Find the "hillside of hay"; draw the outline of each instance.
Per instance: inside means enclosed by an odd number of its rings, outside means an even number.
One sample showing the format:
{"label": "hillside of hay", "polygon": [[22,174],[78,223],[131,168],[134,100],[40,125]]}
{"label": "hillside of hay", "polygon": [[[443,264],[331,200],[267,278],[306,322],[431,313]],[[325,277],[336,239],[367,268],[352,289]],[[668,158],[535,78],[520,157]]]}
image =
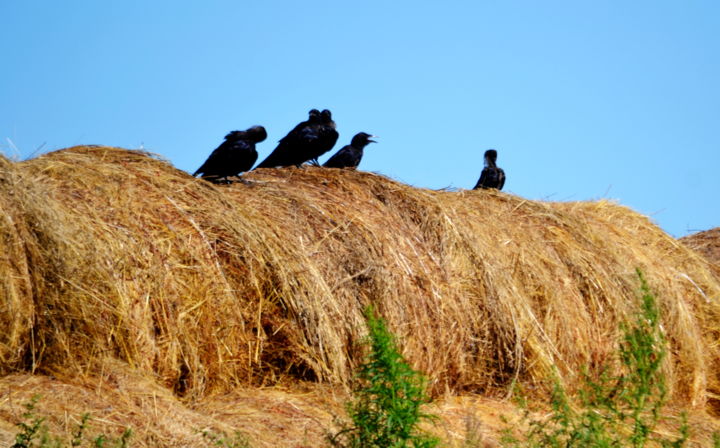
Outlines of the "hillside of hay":
{"label": "hillside of hay", "polygon": [[135,427],[138,446],[201,446],[192,428],[241,429],[257,446],[317,446],[341,408],[354,367],[360,362],[364,307],[372,303],[402,342],[404,355],[429,377],[443,423],[438,430],[445,439],[453,440],[469,414],[495,432],[512,383],[518,381],[539,398],[547,396],[540,384],[555,364],[563,381],[572,388],[582,367],[612,366],[621,321],[636,310],[638,285],[635,269],[642,269],[659,299],[671,351],[663,367],[668,378],[674,405],[693,408],[693,416],[709,428],[720,410],[720,359],[718,350],[720,279],[717,269],[699,254],[674,240],[643,216],[610,202],[538,202],[495,191],[435,191],[415,188],[372,173],[316,168],[259,170],[230,185],[215,185],[199,180],[146,153],[106,147],[74,147],[19,163],[0,158],[0,381],[0,431],[7,441],[25,398],[40,392],[57,428],[68,430],[73,416],[88,411],[101,417],[103,428]]}

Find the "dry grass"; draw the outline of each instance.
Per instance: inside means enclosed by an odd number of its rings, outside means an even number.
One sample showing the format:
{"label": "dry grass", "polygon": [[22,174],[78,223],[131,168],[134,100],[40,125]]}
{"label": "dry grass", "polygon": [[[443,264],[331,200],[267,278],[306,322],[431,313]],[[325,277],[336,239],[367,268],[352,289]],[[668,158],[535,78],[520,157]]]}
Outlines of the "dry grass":
{"label": "dry grass", "polygon": [[694,234],[681,238],[680,241],[687,246],[701,253],[712,262],[720,267],[720,226],[706,231],[694,233]]}
{"label": "dry grass", "polygon": [[546,376],[549,366],[558,365],[563,381],[572,389],[580,366],[598,367],[609,363],[617,345],[619,321],[633,311],[638,288],[635,267],[643,269],[658,296],[672,353],[664,367],[675,401],[717,413],[720,390],[718,356],[720,276],[708,261],[664,233],[645,217],[607,201],[562,203],[537,202],[494,191],[447,192],[418,189],[370,173],[312,168],[256,171],[246,176],[247,182],[216,186],[194,178],[145,153],[105,147],[75,147],[16,164],[0,158],[0,324],[9,331],[0,334],[0,372],[5,375],[20,372],[52,375],[59,381],[102,377],[106,366],[120,360],[169,393],[168,399],[198,404],[237,388],[296,384],[300,381],[316,381],[337,386],[347,385],[359,357],[357,342],[364,332],[362,309],[372,302],[403,342],[403,351],[413,365],[429,375],[434,393],[478,393],[503,397],[515,379],[531,390]]}
{"label": "dry grass", "polygon": [[[132,447],[209,446],[200,434],[201,430],[230,433],[239,430],[251,443],[253,448],[272,448],[281,446],[315,448],[323,445],[328,431],[337,430],[334,419],[343,413],[343,403],[348,397],[341,392],[323,385],[308,385],[306,389],[260,388],[239,388],[227,394],[209,396],[194,404],[182,403],[166,390],[141,375],[119,365],[107,366],[105,374],[101,379],[79,378],[63,381],[38,375],[15,374],[0,378],[0,446],[9,446],[17,429],[10,424],[22,420],[23,405],[35,394],[43,395],[37,406],[37,415],[44,417],[55,434],[71,435],[84,411],[92,414],[88,435],[106,434],[117,438],[127,426],[133,427]],[[502,426],[500,416],[511,416],[516,412],[511,404],[500,400],[473,396],[439,397],[429,410],[441,417],[436,423],[425,428],[439,436],[452,447],[461,447],[468,440],[477,442],[471,447],[495,446],[499,436],[498,428]]]}
{"label": "dry grass", "polygon": [[[259,388],[239,387],[227,394],[214,394],[192,403],[182,401],[147,376],[117,362],[109,362],[100,377],[78,377],[62,380],[40,375],[13,374],[0,378],[0,446],[10,446],[17,431],[13,424],[22,420],[23,406],[32,396],[38,394],[42,396],[37,406],[37,416],[43,416],[54,434],[70,436],[79,422],[82,413],[89,412],[92,416],[87,434],[92,437],[101,433],[117,438],[127,426],[133,428],[132,446],[145,448],[172,447],[210,447],[200,434],[202,430],[232,434],[238,430],[251,444],[252,448],[274,448],[278,447],[313,448],[325,446],[326,433],[337,430],[336,417],[343,416],[343,404],[348,398],[342,390],[319,384],[296,384],[291,388]],[[432,424],[424,424],[424,429],[440,437],[445,448],[475,448],[498,447],[504,417],[517,422],[519,413],[510,400],[467,394],[462,396],[440,395],[427,410],[440,418]],[[720,428],[719,423],[700,410],[690,411],[689,420],[693,432],[688,447],[711,447],[711,434]],[[657,432],[670,436],[678,430],[663,424]]]}

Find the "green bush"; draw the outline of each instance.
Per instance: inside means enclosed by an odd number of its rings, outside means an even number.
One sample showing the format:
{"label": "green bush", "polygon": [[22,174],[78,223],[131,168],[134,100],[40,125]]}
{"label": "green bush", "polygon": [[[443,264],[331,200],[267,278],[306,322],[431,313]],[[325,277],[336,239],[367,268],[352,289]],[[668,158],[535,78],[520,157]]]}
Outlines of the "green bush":
{"label": "green bush", "polygon": [[651,441],[664,447],[682,447],[688,438],[689,429],[684,414],[682,417],[677,438],[668,439],[652,434],[661,416],[660,412],[666,400],[667,390],[664,377],[660,369],[667,352],[665,339],[660,324],[660,316],[657,302],[640,270],[638,270],[642,295],[640,307],[632,322],[621,325],[623,337],[619,344],[618,357],[622,367],[621,374],[613,375],[603,372],[595,380],[587,372],[583,372],[583,384],[580,389],[578,406],[572,406],[559,380],[554,378],[551,404],[552,412],[548,419],[531,419],[527,410],[522,423],[528,428],[521,442],[508,428],[502,441],[505,447],[643,447]]}
{"label": "green bush", "polygon": [[416,426],[422,419],[431,419],[435,417],[421,412],[421,405],[430,401],[426,393],[426,380],[421,374],[413,370],[399,352],[395,338],[388,330],[384,321],[375,315],[373,309],[369,307],[365,311],[369,334],[365,342],[369,352],[357,373],[352,402],[347,406],[352,423],[343,425],[344,429],[330,438],[332,446],[347,448],[429,448],[437,445],[437,440],[419,431]]}

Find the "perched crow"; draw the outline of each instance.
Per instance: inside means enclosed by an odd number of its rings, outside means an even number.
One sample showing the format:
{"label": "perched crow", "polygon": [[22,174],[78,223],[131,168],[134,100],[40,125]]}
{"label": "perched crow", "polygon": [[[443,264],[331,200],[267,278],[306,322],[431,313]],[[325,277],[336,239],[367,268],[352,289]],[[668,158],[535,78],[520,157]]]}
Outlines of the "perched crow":
{"label": "perched crow", "polygon": [[492,188],[500,190],[503,188],[505,181],[505,174],[503,170],[496,166],[497,151],[493,149],[488,149],[484,155],[484,168],[478,181],[474,188],[474,189],[483,188],[483,189]]}
{"label": "perched crow", "polygon": [[336,129],[336,125],[329,110],[326,109],[321,112],[320,119],[320,124],[316,126],[317,132],[317,139],[307,146],[308,152],[307,151],[308,160],[315,165],[319,165],[318,160],[319,157],[329,151],[334,146],[338,139],[339,135]]}
{"label": "perched crow", "polygon": [[316,109],[309,110],[309,117],[307,121],[302,122],[297,125],[284,137],[280,140],[276,148],[268,157],[254,168],[268,168],[282,166],[301,165],[304,161],[297,163],[294,161],[298,158],[296,153],[302,145],[304,141],[312,137],[314,127],[320,124],[320,111]]}
{"label": "perched crow", "polygon": [[258,158],[258,154],[255,147],[256,143],[264,141],[267,137],[266,129],[262,126],[254,126],[244,131],[233,131],[225,136],[225,140],[219,147],[215,149],[203,164],[192,176],[202,173],[202,178],[215,183],[219,183],[223,177],[226,181],[228,176],[233,176],[250,169]]}
{"label": "perched crow", "polygon": [[350,145],[345,146],[324,163],[323,167],[338,168],[350,168],[354,169],[358,167],[363,155],[364,147],[371,143],[377,143],[370,138],[377,138],[377,137],[364,132],[360,132],[353,137]]}
{"label": "perched crow", "polygon": [[316,109],[312,109],[309,113],[309,119],[299,124],[284,137],[280,140],[278,145],[272,153],[262,162],[255,167],[258,168],[294,166],[299,166],[310,160],[314,160],[332,148],[338,137],[337,132],[329,110],[324,110],[320,112]]}

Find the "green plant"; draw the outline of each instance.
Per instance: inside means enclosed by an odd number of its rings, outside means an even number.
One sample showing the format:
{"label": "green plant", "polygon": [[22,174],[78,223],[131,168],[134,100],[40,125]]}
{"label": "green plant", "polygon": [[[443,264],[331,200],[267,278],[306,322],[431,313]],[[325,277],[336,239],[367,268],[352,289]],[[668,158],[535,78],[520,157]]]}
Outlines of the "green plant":
{"label": "green plant", "polygon": [[44,418],[35,416],[34,410],[36,405],[40,398],[38,395],[34,395],[24,406],[27,410],[22,415],[25,420],[21,421],[16,425],[21,431],[15,435],[15,442],[10,448],[29,448],[33,446],[35,439],[39,437],[42,440],[46,440],[47,436],[46,428],[43,424]]}
{"label": "green plant", "polygon": [[678,437],[670,440],[654,435],[653,431],[661,416],[660,412],[666,400],[667,388],[660,367],[667,352],[665,339],[660,324],[660,315],[657,302],[640,270],[638,270],[642,296],[639,310],[631,323],[622,323],[621,328],[623,337],[619,344],[618,357],[623,371],[613,376],[606,371],[601,372],[595,380],[588,372],[583,372],[583,381],[579,393],[579,406],[573,406],[558,378],[554,378],[551,399],[551,416],[545,419],[531,419],[527,410],[523,420],[528,429],[522,442],[507,429],[502,440],[505,446],[556,447],[644,447],[650,440],[664,447],[682,447],[688,438],[689,430],[684,413],[681,418]]}
{"label": "green plant", "polygon": [[127,448],[129,445],[129,441],[132,434],[132,429],[126,428],[122,434],[119,439],[108,438],[103,434],[96,437],[93,441],[93,446],[96,448],[104,448],[108,442],[110,447],[115,448]]}
{"label": "green plant", "polygon": [[[54,437],[50,435],[44,417],[38,417],[35,413],[35,408],[41,396],[35,395],[23,406],[27,409],[22,415],[24,420],[15,425],[21,430],[16,435],[14,444],[10,448],[63,448],[67,446],[64,440],[58,437]],[[93,439],[86,439],[84,434],[89,425],[90,418],[90,414],[86,413],[81,416],[81,420],[77,427],[69,444],[70,447],[77,447],[82,446],[83,442],[87,442],[96,448],[112,447],[115,448],[128,448],[132,430],[126,429],[119,439],[108,438],[103,433]]]}
{"label": "green plant", "polygon": [[225,435],[206,430],[203,430],[199,432],[205,440],[212,446],[227,448],[250,448],[250,444],[245,435],[238,431],[234,433],[234,435],[230,437]]}
{"label": "green plant", "polygon": [[388,329],[383,319],[376,317],[374,310],[369,307],[364,311],[369,333],[364,343],[370,349],[356,374],[356,382],[353,392],[353,401],[348,404],[347,409],[353,424],[344,424],[344,429],[330,438],[332,446],[348,448],[423,448],[436,446],[439,441],[417,430],[417,424],[424,419],[431,419],[435,417],[421,411],[421,405],[430,402],[426,392],[426,380],[421,374],[412,369],[400,353],[394,336]]}
{"label": "green plant", "polygon": [[90,417],[90,413],[84,413],[81,418],[81,422],[79,424],[71,442],[71,446],[74,447],[80,446],[83,440],[83,435],[88,425]]}

